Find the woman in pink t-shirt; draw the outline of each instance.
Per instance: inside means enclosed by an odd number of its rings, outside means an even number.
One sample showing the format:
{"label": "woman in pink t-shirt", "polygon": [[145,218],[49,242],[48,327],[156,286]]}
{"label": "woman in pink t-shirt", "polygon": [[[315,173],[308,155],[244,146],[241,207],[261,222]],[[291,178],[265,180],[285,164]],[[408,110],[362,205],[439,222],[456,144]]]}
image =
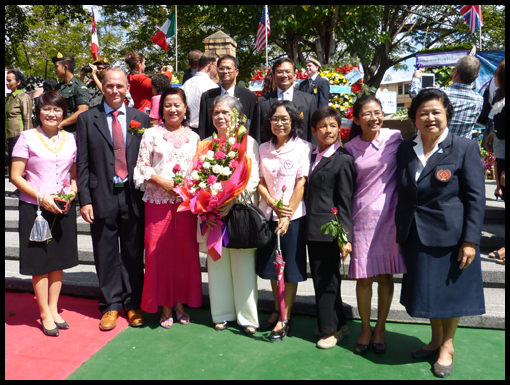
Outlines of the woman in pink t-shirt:
{"label": "woman in pink t-shirt", "polygon": [[[36,105],[36,117],[41,124],[35,129],[22,132],[13,152],[13,159],[11,181],[21,192],[19,199],[19,230],[20,274],[33,276],[33,286],[40,310],[41,323],[45,334],[49,336],[58,336],[60,329],[68,329],[69,325],[60,317],[57,306],[64,270],[78,265],[76,210],[74,202],[77,193],[76,162],[77,148],[74,136],[57,127],[67,114],[67,102],[58,92],[47,92],[40,96]],[[31,231],[35,220],[39,202],[42,214],[51,228],[52,239],[42,242],[33,242],[29,240]],[[69,207],[64,213],[56,204],[53,198],[61,192],[71,195]]]}
{"label": "woman in pink t-shirt", "polygon": [[[286,264],[284,275],[286,299],[286,323],[283,327],[279,321],[279,312],[276,309],[271,317],[261,325],[261,328],[273,329],[270,340],[281,340],[286,336],[292,323],[291,312],[297,291],[298,282],[306,281],[307,277],[306,265],[306,243],[305,239],[306,211],[303,199],[305,185],[309,170],[312,148],[311,144],[299,138],[302,121],[296,108],[292,102],[282,101],[274,104],[269,111],[263,128],[271,131],[272,139],[260,146],[260,177],[259,192],[261,199],[259,206],[266,216],[272,230],[276,232],[281,231],[281,244],[282,254]],[[277,284],[274,264],[275,258],[273,253],[276,241],[276,234],[269,244],[258,250],[256,272],[261,278],[271,280],[272,287],[275,300],[275,308],[278,309],[277,300]],[[278,207],[277,200],[283,201],[283,208]]]}

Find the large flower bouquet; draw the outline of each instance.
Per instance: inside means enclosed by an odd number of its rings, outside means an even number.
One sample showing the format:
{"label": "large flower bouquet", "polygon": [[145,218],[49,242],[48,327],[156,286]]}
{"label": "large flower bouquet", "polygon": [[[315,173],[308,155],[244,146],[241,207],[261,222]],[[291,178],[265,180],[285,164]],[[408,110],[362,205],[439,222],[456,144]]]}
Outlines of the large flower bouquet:
{"label": "large flower bouquet", "polygon": [[174,190],[182,197],[183,202],[178,209],[178,212],[191,210],[194,214],[199,215],[201,222],[200,226],[202,235],[205,236],[208,230],[206,223],[210,218],[223,226],[217,226],[210,230],[207,240],[207,246],[209,254],[214,261],[220,260],[223,244],[221,240],[225,239],[225,244],[228,244],[224,219],[219,214],[219,209],[242,193],[248,184],[251,172],[251,159],[246,155],[248,142],[247,127],[238,124],[238,115],[236,109],[231,116],[231,123],[225,138],[221,139],[214,135],[212,141],[200,142],[195,157],[191,175],[185,177],[183,186]]}
{"label": "large flower bouquet", "polygon": [[[357,99],[358,95],[363,89],[363,78],[351,85],[351,89],[349,93],[330,93],[330,106],[334,108],[341,113],[343,117],[352,120],[352,116],[349,116],[349,111],[352,111],[352,107]],[[320,76],[327,79],[332,86],[338,86],[349,87],[349,81],[346,76],[348,74],[355,69],[359,70],[359,66],[351,66],[347,64],[343,66],[335,68],[325,68],[320,72]]]}

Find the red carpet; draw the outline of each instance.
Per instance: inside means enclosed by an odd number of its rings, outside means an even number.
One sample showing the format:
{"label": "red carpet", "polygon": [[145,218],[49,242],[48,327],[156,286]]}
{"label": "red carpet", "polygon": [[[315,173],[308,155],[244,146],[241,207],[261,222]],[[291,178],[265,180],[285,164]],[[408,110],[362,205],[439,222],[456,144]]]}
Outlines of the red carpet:
{"label": "red carpet", "polygon": [[61,296],[59,302],[59,308],[61,316],[71,327],[67,330],[61,330],[59,337],[48,337],[44,335],[42,330],[38,306],[34,295],[30,293],[6,293],[5,294],[5,380],[61,380],[65,379],[125,328],[129,325],[122,311],[117,323],[117,327],[109,332],[101,332],[98,327],[101,315],[97,306],[97,300],[91,300]]}

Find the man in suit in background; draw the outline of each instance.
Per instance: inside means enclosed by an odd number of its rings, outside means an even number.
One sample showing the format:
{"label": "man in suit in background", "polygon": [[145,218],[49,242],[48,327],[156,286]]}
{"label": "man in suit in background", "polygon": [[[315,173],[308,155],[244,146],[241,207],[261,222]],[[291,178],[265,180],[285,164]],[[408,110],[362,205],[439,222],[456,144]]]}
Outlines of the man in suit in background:
{"label": "man in suit in background", "polygon": [[190,69],[184,74],[182,83],[183,85],[196,74],[199,70],[199,61],[203,54],[200,50],[194,50],[189,53],[188,58]]}
{"label": "man in suit in background", "polygon": [[300,85],[299,90],[306,93],[310,94],[315,97],[317,108],[320,108],[329,105],[330,92],[330,88],[329,81],[323,78],[319,75],[320,68],[321,70],[321,65],[319,61],[315,59],[308,59],[306,66],[306,71],[309,79],[303,81]]}
{"label": "man in suit in background", "polygon": [[239,74],[239,59],[229,55],[223,55],[218,61],[218,71],[222,87],[209,90],[203,93],[201,98],[199,122],[199,135],[202,140],[211,136],[215,130],[209,112],[214,99],[218,96],[226,94],[238,99],[243,107],[244,113],[248,120],[247,127],[251,125],[257,101],[256,95],[250,90],[236,86],[236,79]]}
{"label": "man in suit in background", "polygon": [[[105,95],[104,103],[80,115],[78,119],[78,154],[77,158],[78,186],[82,218],[91,225],[94,257],[100,290],[99,309],[103,315],[99,327],[104,331],[115,328],[119,312],[122,308],[126,311],[130,325],[135,327],[143,325],[143,318],[140,308],[140,304],[143,286],[144,214],[143,193],[134,186],[133,173],[137,160],[142,135],[128,132],[135,121],[142,124],[140,128],[150,128],[150,123],[148,115],[126,106],[124,102],[129,87],[125,73],[120,68],[114,68],[108,72],[103,80],[103,88]],[[119,238],[121,252],[119,257]]]}
{"label": "man in suit in background", "polygon": [[303,119],[303,134],[301,138],[315,145],[317,144],[316,138],[312,135],[311,124],[311,118],[317,107],[314,97],[294,88],[294,82],[296,77],[294,62],[288,58],[282,58],[275,63],[272,70],[275,81],[277,86],[277,90],[259,98],[252,123],[250,129],[250,135],[260,144],[269,141],[271,137],[270,134],[261,132],[264,117],[272,104],[279,100],[285,100],[292,101],[300,113]]}

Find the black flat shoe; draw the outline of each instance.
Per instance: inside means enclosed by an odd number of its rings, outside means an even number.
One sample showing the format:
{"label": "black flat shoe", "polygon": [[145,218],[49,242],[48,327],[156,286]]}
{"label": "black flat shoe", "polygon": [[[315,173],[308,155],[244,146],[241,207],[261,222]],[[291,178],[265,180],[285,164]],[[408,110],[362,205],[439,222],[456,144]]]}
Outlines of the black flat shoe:
{"label": "black flat shoe", "polygon": [[58,327],[53,328],[55,329],[50,330],[46,329],[43,323],[41,318],[41,323],[43,330],[44,334],[48,336],[54,337],[58,337],[59,335],[59,331]]}
{"label": "black flat shoe", "polygon": [[229,327],[230,323],[231,322],[226,321],[224,321],[220,323],[216,323],[214,327],[215,330],[220,331],[226,330]]}
{"label": "black flat shoe", "polygon": [[58,329],[66,330],[69,329],[69,326],[65,320],[63,323],[59,323],[55,322],[56,325]]}
{"label": "black flat shoe", "polygon": [[365,355],[370,349],[370,345],[356,344],[355,351],[354,349],[355,354],[360,355]]}
{"label": "black flat shoe", "polygon": [[[243,334],[249,337],[253,337],[256,333],[257,329],[253,327],[249,326],[247,327],[243,326],[242,328]],[[249,328],[253,328],[255,330],[253,331],[249,330]]]}
{"label": "black flat shoe", "polygon": [[[277,318],[277,320],[273,322],[269,322],[269,319],[261,323],[259,329],[264,331],[267,330],[273,330],[278,322],[279,318]],[[279,311],[274,311],[273,314],[277,314],[279,317]]]}
{"label": "black flat shoe", "polygon": [[452,364],[448,366],[443,366],[437,363],[437,361],[434,365],[433,370],[435,376],[441,378],[445,378],[451,375],[453,371],[453,356],[452,358]]}
{"label": "black flat shoe", "polygon": [[386,344],[382,344],[374,343],[373,342],[372,347],[375,353],[380,354],[384,354],[386,351]]}
{"label": "black flat shoe", "polygon": [[432,351],[421,348],[411,353],[412,357],[417,360],[426,360],[430,358],[439,353],[440,349],[440,348],[433,350]]}
{"label": "black flat shoe", "polygon": [[291,326],[293,322],[291,321],[293,320],[287,320],[286,322],[285,320],[285,325],[282,331],[278,332],[272,331],[269,337],[270,341],[277,341],[282,340],[287,336],[290,331]]}

